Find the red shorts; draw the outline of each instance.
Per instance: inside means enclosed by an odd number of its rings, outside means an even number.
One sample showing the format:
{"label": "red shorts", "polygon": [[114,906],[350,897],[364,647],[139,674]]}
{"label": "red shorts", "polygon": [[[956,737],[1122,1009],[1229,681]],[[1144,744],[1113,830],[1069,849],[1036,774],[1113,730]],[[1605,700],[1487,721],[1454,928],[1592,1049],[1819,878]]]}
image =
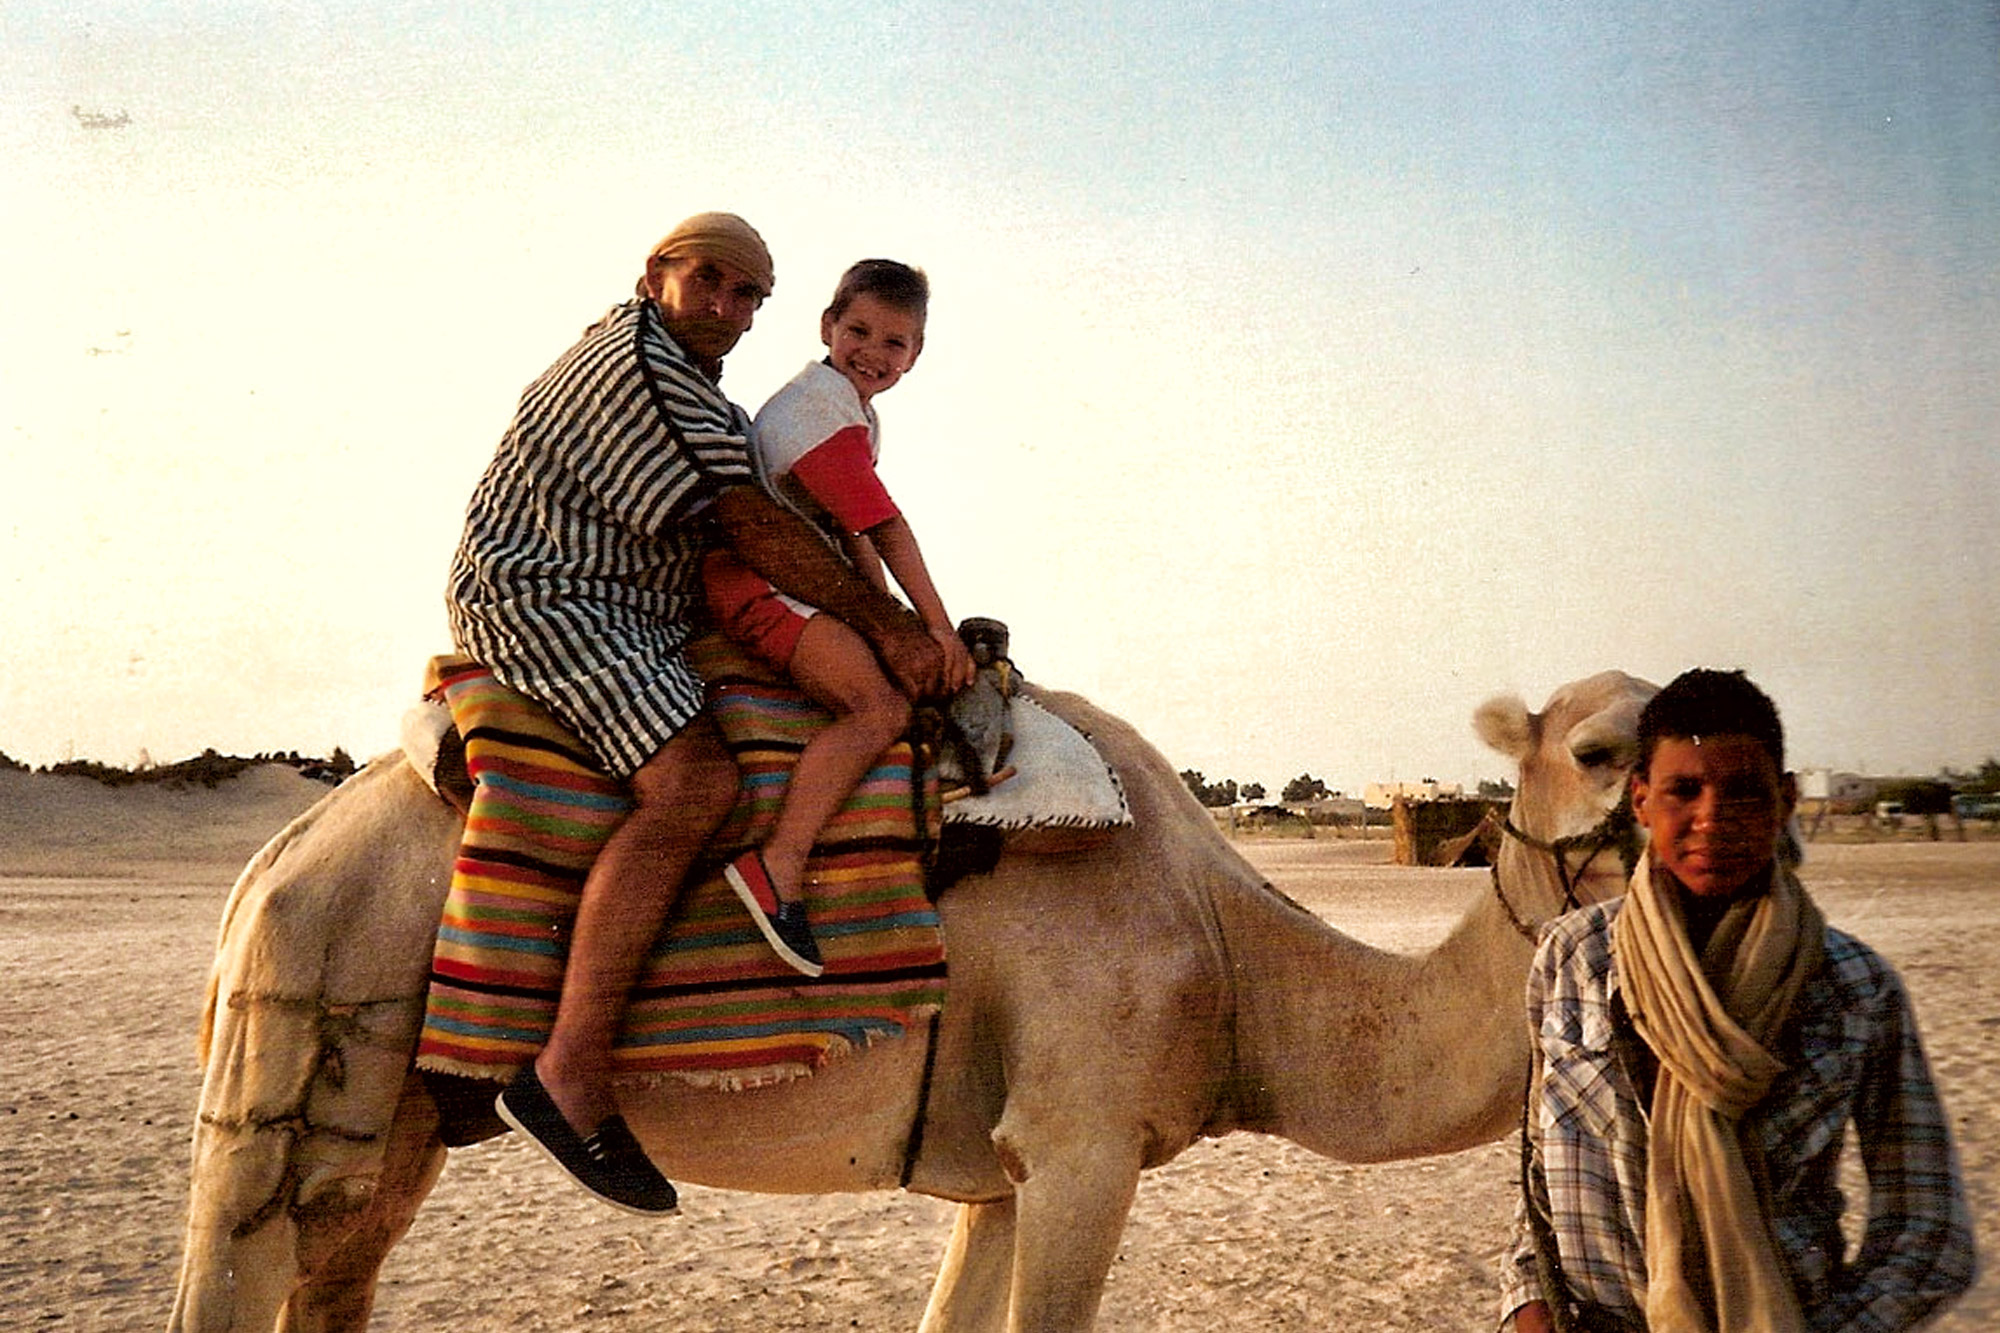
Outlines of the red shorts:
{"label": "red shorts", "polygon": [[702,571],[708,607],[717,625],[728,637],[767,665],[786,672],[806,623],[818,610],[781,593],[729,551],[717,549],[704,556]]}

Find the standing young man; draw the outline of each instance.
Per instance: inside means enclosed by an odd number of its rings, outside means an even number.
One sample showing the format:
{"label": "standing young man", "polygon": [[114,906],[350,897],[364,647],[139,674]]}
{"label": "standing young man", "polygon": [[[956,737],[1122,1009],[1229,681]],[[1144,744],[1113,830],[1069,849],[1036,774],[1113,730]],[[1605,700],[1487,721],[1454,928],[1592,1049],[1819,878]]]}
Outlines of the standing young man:
{"label": "standing young man", "polygon": [[[1502,1322],[1523,1333],[1552,1329],[1660,1333],[1885,1333],[1910,1328],[1966,1290],[1975,1275],[1971,1229],[1948,1131],[1900,978],[1872,949],[1826,922],[1778,850],[1797,798],[1775,706],[1741,672],[1687,671],[1647,704],[1639,725],[1640,762],[1631,782],[1633,810],[1650,840],[1625,897],[1561,917],[1543,940],[1529,978],[1527,1010],[1535,1051],[1522,1208],[1502,1273]],[[1851,1123],[1868,1179],[1867,1230],[1852,1256],[1843,1242],[1837,1165]]]}

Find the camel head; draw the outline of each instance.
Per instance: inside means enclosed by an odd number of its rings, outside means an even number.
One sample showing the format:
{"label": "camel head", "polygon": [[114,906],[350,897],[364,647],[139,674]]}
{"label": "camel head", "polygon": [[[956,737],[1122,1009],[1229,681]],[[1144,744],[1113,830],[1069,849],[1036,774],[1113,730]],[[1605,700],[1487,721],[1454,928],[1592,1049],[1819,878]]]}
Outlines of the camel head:
{"label": "camel head", "polygon": [[1556,891],[1587,903],[1623,892],[1626,868],[1611,834],[1620,831],[1629,777],[1637,758],[1636,732],[1639,713],[1658,687],[1620,672],[1608,671],[1559,687],[1540,713],[1531,713],[1519,696],[1494,697],[1476,711],[1474,724],[1483,741],[1518,764],[1516,792],[1509,814],[1509,842],[1536,853],[1550,877],[1565,885]]}

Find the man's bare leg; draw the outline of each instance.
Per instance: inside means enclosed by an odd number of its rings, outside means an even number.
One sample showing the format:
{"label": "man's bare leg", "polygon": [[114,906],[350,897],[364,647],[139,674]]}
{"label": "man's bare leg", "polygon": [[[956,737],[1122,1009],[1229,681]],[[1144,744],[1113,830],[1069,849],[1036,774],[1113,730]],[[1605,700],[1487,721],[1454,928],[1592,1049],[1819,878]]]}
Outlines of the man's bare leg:
{"label": "man's bare leg", "polygon": [[885,677],[868,643],[848,626],[824,613],[809,618],[794,650],[789,672],[804,693],[832,711],[834,719],[803,748],[774,827],[761,852],[774,890],[782,902],[799,900],[809,853],[820,832],[882,755],[907,729],[911,710],[907,698]]}
{"label": "man's bare leg", "polygon": [[630,993],[646,956],[706,842],[730,811],[738,788],[738,770],[707,713],[702,715],[665,745],[630,778],[634,809],[606,842],[587,877],[573,931],[553,1033],[535,1064],[537,1076],[572,1128],[585,1136],[617,1109],[610,1086],[611,1048]]}

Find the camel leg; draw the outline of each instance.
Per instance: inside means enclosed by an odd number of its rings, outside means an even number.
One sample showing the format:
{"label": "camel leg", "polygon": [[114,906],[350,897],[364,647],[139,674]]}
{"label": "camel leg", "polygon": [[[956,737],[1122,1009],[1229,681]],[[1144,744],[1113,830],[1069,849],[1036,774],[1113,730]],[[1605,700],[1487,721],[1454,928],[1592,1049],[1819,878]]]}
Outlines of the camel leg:
{"label": "camel leg", "polygon": [[[962,1205],[918,1333],[973,1333],[1003,1329],[1011,1333],[1082,1333],[1092,1327],[1110,1266],[1114,1262],[1139,1180],[1139,1153],[1090,1144],[1099,1150],[1043,1160],[1027,1175],[1012,1197],[986,1203]],[[1013,1155],[1011,1171],[1028,1171],[1020,1157]],[[996,1135],[1006,1156],[1005,1135]]]}
{"label": "camel leg", "polygon": [[280,1216],[243,1235],[192,1223],[167,1333],[271,1333],[295,1284],[297,1271],[296,1230],[290,1219]]}
{"label": "camel leg", "polygon": [[991,1202],[962,1204],[918,1333],[974,1333],[1005,1328],[1011,1292],[1015,1238],[1015,1201],[1011,1196]]}
{"label": "camel leg", "polygon": [[186,1249],[168,1333],[309,1333],[364,1328],[373,1296],[375,1275],[388,1251],[404,1232],[442,1168],[444,1152],[436,1136],[437,1114],[420,1080],[410,1075],[388,1132],[381,1175],[367,1187],[342,1178],[307,1199],[297,1197],[305,1153],[289,1129],[203,1122],[197,1127],[195,1169]]}
{"label": "camel leg", "polygon": [[1016,1189],[1016,1219],[1010,1333],[1083,1333],[1092,1327],[1105,1282],[1116,1255],[1137,1188],[1141,1162],[1138,1151],[1102,1151],[1107,1145],[1083,1145],[1087,1151],[1041,1160]]}
{"label": "camel leg", "polygon": [[366,1328],[373,1305],[379,1271],[391,1248],[404,1236],[442,1171],[447,1154],[438,1136],[438,1113],[420,1078],[413,1070],[408,1076],[387,1136],[381,1174],[366,1207],[358,1213],[344,1208],[322,1216],[305,1209],[300,1217],[298,1247],[306,1277],[286,1306],[280,1333],[358,1333]]}
{"label": "camel leg", "polygon": [[[243,1065],[225,1056],[212,1062],[194,1132],[189,1207],[183,1259],[167,1333],[271,1333],[298,1280],[298,1224],[285,1204],[292,1187],[298,1128],[288,1120],[253,1118],[236,1110],[249,1098],[237,1095],[230,1077]],[[241,1037],[242,1017],[224,1010],[224,1035]]]}

